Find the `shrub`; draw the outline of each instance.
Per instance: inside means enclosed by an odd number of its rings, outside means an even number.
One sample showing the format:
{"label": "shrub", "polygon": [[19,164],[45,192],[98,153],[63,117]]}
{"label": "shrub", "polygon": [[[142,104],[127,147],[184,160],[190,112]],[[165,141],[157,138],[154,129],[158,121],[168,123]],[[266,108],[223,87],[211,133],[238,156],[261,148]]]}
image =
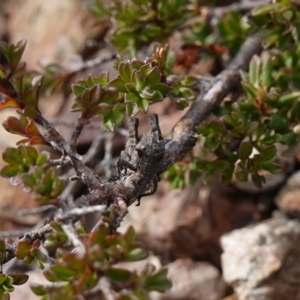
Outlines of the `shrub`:
{"label": "shrub", "polygon": [[[7,148],[2,155],[5,164],[0,174],[30,191],[41,206],[40,212],[48,210],[52,212],[51,220],[42,226],[31,230],[12,242],[0,239],[0,258],[2,266],[14,257],[29,264],[35,260],[42,270],[47,265],[44,275],[52,283],[48,285],[36,284],[31,287],[33,292],[45,299],[147,299],[149,290],[163,292],[171,286],[165,268],[158,270],[148,264],[140,274],[116,267],[119,262],[141,260],[148,254],[135,239],[135,230],[131,227],[123,234],[117,231],[129,205],[154,192],[163,172],[173,188],[185,188],[187,177],[193,185],[201,176],[206,183],[220,173],[224,184],[230,183],[234,177],[242,182],[251,179],[258,188],[263,185],[267,176],[281,172],[280,165],[276,164],[278,144],[290,147],[298,140],[300,115],[299,69],[299,2],[279,0],[269,4],[253,5],[250,15],[242,15],[243,4],[221,7],[211,6],[198,22],[184,26],[185,22],[204,8],[192,1],[170,0],[166,6],[164,1],[95,1],[89,8],[101,18],[107,19],[112,23],[108,39],[127,60],[118,55],[114,64],[118,74],[114,79],[106,72],[73,82],[69,88],[75,97],[72,111],[80,114],[68,141],[63,137],[39,110],[39,96],[73,74],[61,73],[50,65],[41,74],[27,71],[22,56],[27,41],[22,40],[14,45],[1,42],[0,50],[7,61],[0,68],[0,91],[2,98],[0,109],[15,107],[19,117],[9,116],[2,124],[7,131],[22,137],[15,147]],[[92,150],[84,157],[78,154],[76,147],[82,129],[96,117],[100,117],[106,130],[113,131],[118,129],[126,114],[131,117],[128,142],[117,163],[116,175],[110,178],[100,177],[88,164]],[[165,42],[175,30],[179,31],[183,39],[205,53],[202,59],[213,58],[222,62],[224,68],[216,77],[198,78],[173,73],[177,57],[167,46],[155,45],[152,55],[142,60],[134,58],[140,49],[152,42]],[[167,98],[179,109],[189,107],[183,118],[175,125],[169,136],[163,140],[156,115],[150,115],[151,135],[138,136],[138,120],[133,117],[139,112],[147,113],[149,106]],[[69,180],[84,183],[89,192],[71,201],[65,186],[70,185],[57,171],[58,166],[74,169],[74,176],[67,175]],[[0,295],[7,300],[15,285],[27,282],[27,274],[5,274],[0,273]],[[80,217],[97,211],[102,215],[93,229],[87,231]],[[36,144],[59,150],[60,158],[55,160],[48,151],[37,152]],[[197,142],[201,145],[201,153],[191,151]],[[212,113],[212,118],[205,120]]]}

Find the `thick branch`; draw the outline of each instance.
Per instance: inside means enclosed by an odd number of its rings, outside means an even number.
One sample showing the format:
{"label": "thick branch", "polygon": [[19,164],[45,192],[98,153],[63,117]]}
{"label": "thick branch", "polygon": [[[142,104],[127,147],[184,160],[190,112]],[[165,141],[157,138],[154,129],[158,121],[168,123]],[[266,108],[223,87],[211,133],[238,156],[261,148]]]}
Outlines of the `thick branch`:
{"label": "thick branch", "polygon": [[188,151],[191,150],[194,145],[195,139],[194,137],[196,128],[213,110],[219,106],[222,101],[226,96],[240,85],[240,70],[247,70],[251,59],[255,54],[259,54],[262,50],[262,38],[258,36],[250,36],[244,43],[236,56],[225,70],[224,70],[213,80],[208,88],[198,96],[182,119],[175,125],[171,134],[170,139],[166,146],[167,155],[166,156],[173,162],[179,159]]}

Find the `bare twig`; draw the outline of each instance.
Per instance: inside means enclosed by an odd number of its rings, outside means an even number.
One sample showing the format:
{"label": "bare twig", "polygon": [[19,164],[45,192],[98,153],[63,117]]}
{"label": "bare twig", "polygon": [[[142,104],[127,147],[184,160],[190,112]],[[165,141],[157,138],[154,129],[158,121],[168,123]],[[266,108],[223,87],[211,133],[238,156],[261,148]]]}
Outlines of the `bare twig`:
{"label": "bare twig", "polygon": [[202,11],[201,15],[195,17],[187,21],[180,29],[184,29],[192,27],[193,25],[203,21],[204,20],[209,23],[213,26],[220,21],[221,18],[227,14],[233,11],[237,11],[246,16],[257,6],[263,4],[267,4],[271,1],[267,0],[241,0],[224,6],[219,6],[205,7],[201,9]]}
{"label": "bare twig", "polygon": [[19,211],[19,213],[18,214],[22,216],[34,215],[46,212],[53,209],[57,209],[56,208],[54,205],[48,204],[50,205],[46,205],[39,207],[31,209],[26,209]]}
{"label": "bare twig", "polygon": [[51,159],[48,161],[50,165],[55,166],[63,167],[70,166],[71,166],[71,162],[68,157],[64,156],[60,157],[62,158],[56,159]]}
{"label": "bare twig", "polygon": [[75,218],[88,214],[96,212],[103,212],[103,211],[108,208],[104,205],[95,205],[91,207],[90,207],[72,208],[71,209],[67,211],[63,211],[60,209],[57,213],[55,217],[55,221],[61,221],[73,218],[75,217]]}
{"label": "bare twig", "polygon": [[105,152],[103,160],[102,159],[101,164],[103,167],[105,172],[106,178],[110,178],[111,176],[111,164],[110,164],[112,157],[112,153],[113,139],[115,135],[116,134],[110,133],[109,133],[106,139],[105,144]]}
{"label": "bare twig", "polygon": [[18,244],[21,241],[26,241],[30,243],[32,245],[34,241],[38,239],[40,240],[44,240],[46,234],[52,231],[50,224],[46,224],[45,226],[33,230],[20,237],[11,244],[6,244],[6,253],[5,258],[2,262],[2,264],[3,264],[15,257],[15,251],[17,250]]}
{"label": "bare twig", "polygon": [[74,226],[71,222],[68,222],[68,224],[63,224],[61,225],[66,234],[71,242],[75,248],[76,253],[79,257],[83,257],[85,255],[86,251],[85,247],[81,241],[79,236]]}
{"label": "bare twig", "polygon": [[250,11],[258,5],[265,4],[266,4],[270,1],[267,0],[245,0],[237,2],[236,2],[226,6],[216,7],[210,9],[209,13],[210,15],[219,19],[223,16],[227,14],[232,11],[238,11],[242,13],[245,13]]}
{"label": "bare twig", "polygon": [[76,151],[77,141],[83,129],[84,125],[85,124],[81,123],[78,121],[72,133],[71,137],[69,141],[70,148],[74,151]]}

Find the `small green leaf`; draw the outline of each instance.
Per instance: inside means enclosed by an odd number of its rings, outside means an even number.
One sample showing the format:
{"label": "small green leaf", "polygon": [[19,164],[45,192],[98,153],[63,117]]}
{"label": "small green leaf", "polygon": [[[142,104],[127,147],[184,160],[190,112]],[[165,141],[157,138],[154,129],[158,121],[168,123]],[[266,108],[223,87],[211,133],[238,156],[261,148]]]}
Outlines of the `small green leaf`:
{"label": "small green leaf", "polygon": [[135,85],[132,83],[126,83],[125,86],[128,93],[137,93]]}
{"label": "small green leaf", "polygon": [[146,251],[142,249],[138,248],[133,250],[132,250],[125,255],[124,260],[127,261],[138,261],[143,259],[147,257],[148,255]]}
{"label": "small green leaf", "polygon": [[214,175],[215,171],[216,170],[209,170],[205,172],[203,176],[203,180],[206,184],[210,182],[212,179]]}
{"label": "small green leaf", "polygon": [[37,150],[33,147],[32,146],[28,146],[27,148],[27,152],[28,162],[30,165],[35,165],[36,163],[36,159],[37,161],[38,154]]}
{"label": "small green leaf", "polygon": [[155,90],[150,90],[147,88],[140,92],[140,96],[144,99],[151,101],[151,103],[156,102],[163,100],[163,96],[162,95],[159,91]]}
{"label": "small green leaf", "polygon": [[55,274],[51,269],[48,269],[43,272],[43,273],[46,279],[52,282],[59,282],[63,280]]}
{"label": "small green leaf", "polygon": [[96,85],[95,79],[93,75],[91,74],[90,73],[86,81],[86,83],[87,87],[91,88]]}
{"label": "small green leaf", "polygon": [[109,75],[107,71],[104,72],[102,72],[98,78],[95,78],[96,82],[101,84],[106,91],[108,88]]}
{"label": "small green leaf", "polygon": [[145,284],[146,288],[150,291],[153,291],[164,292],[168,289],[172,287],[172,286],[171,282],[167,279],[167,272],[168,272],[166,268],[163,268],[155,274],[150,277],[146,279]]}
{"label": "small green leaf", "polygon": [[106,276],[112,280],[121,282],[125,282],[130,280],[131,276],[131,272],[127,270],[118,268],[110,268],[105,272]]}
{"label": "small green leaf", "polygon": [[119,75],[118,77],[108,83],[109,87],[113,87],[117,89],[118,89],[118,91],[122,93],[126,93],[127,91],[126,86],[125,88],[125,83]]}
{"label": "small green leaf", "polygon": [[195,99],[195,95],[194,93],[191,89],[183,87],[179,88],[179,89],[181,97],[185,98],[185,99],[190,101]]}
{"label": "small green leaf", "polygon": [[152,68],[152,69],[147,75],[145,79],[145,84],[151,86],[157,84],[160,80],[161,75],[160,74],[159,68],[156,66]]}
{"label": "small green leaf", "polygon": [[258,161],[263,162],[268,162],[273,160],[276,156],[277,151],[276,146],[272,145],[274,146],[269,146],[265,148],[261,151],[260,152],[261,157],[258,160]]}
{"label": "small green leaf", "polygon": [[36,181],[33,175],[32,174],[24,173],[26,174],[22,174],[21,178],[23,183],[29,187],[32,188],[36,185]]}
{"label": "small green leaf", "polygon": [[291,145],[295,143],[297,139],[297,138],[294,132],[287,132],[289,133],[282,134],[281,139],[282,143],[284,143],[288,145]]}
{"label": "small green leaf", "polygon": [[149,101],[145,99],[140,99],[137,103],[137,105],[139,108],[140,109],[144,112],[148,112],[147,111],[149,107]]}
{"label": "small green leaf", "polygon": [[5,274],[0,274],[0,286],[4,283],[7,277]]}
{"label": "small green leaf", "polygon": [[75,272],[67,267],[66,267],[59,265],[55,265],[51,267],[51,270],[57,277],[62,279],[63,280],[70,281],[74,280],[75,276]]}
{"label": "small green leaf", "polygon": [[85,86],[78,84],[72,84],[71,87],[73,93],[78,97],[82,95],[86,88]]}
{"label": "small green leaf", "polygon": [[141,99],[139,95],[135,93],[127,93],[126,95],[125,93],[125,97],[124,99],[125,103],[136,103]]}
{"label": "small green leaf", "polygon": [[[127,230],[124,235],[124,237],[128,245],[132,244],[134,241],[136,236],[135,231],[133,227],[134,226],[129,226]],[[1,252],[1,248],[0,250]]]}
{"label": "small green leaf", "polygon": [[113,115],[108,115],[110,116],[104,116],[103,123],[103,124],[107,130],[113,132],[115,128],[115,124],[114,120]]}
{"label": "small green leaf", "polygon": [[1,176],[6,178],[10,178],[13,177],[17,175],[19,171],[19,166],[11,165],[6,165],[8,166],[3,167],[0,172]]}
{"label": "small green leaf", "polygon": [[248,123],[247,130],[247,134],[251,134],[252,136],[252,133],[256,130],[258,126],[258,122],[254,121],[252,122],[249,124]]}
{"label": "small green leaf", "polygon": [[165,66],[164,75],[168,76],[172,72],[174,65],[175,67],[176,60],[176,56],[174,52],[172,51],[168,51],[165,63]]}
{"label": "small green leaf", "polygon": [[259,85],[259,81],[261,72],[261,61],[258,55],[254,55],[251,60],[250,62],[249,71],[249,83],[256,87]]}
{"label": "small green leaf", "polygon": [[240,159],[244,160],[248,159],[252,152],[253,148],[252,144],[249,142],[242,142],[240,145],[238,152],[238,155]]}
{"label": "small green leaf", "polygon": [[28,104],[25,108],[23,112],[23,115],[30,118],[34,120],[37,118],[38,114],[37,108],[36,108],[34,103],[29,103],[31,104]]}
{"label": "small green leaf", "polygon": [[119,66],[118,72],[119,71],[121,77],[125,83],[131,83],[131,81],[132,71],[133,71],[131,67],[130,62],[125,62],[127,63],[121,62]]}
{"label": "small green leaf", "polygon": [[145,77],[148,75],[152,68],[151,63],[150,63],[143,65],[140,69],[140,71],[143,75]]}
{"label": "small green leaf", "polygon": [[298,101],[297,101],[294,106],[293,109],[293,111],[292,112],[296,120],[296,121],[300,121],[300,102]]}
{"label": "small green leaf", "polygon": [[49,153],[44,151],[40,153],[37,158],[36,163],[37,166],[42,166],[46,164],[48,160],[49,156]]}
{"label": "small green leaf", "polygon": [[145,81],[145,79],[140,71],[136,70],[134,70],[132,74],[132,76],[131,80],[134,86],[135,86],[135,90],[138,92],[142,91],[144,87]]}
{"label": "small green leaf", "polygon": [[261,82],[264,87],[269,88],[271,86],[272,82],[272,64],[270,59],[266,59],[263,64],[262,69],[261,78]]}
{"label": "small green leaf", "polygon": [[241,83],[243,88],[247,94],[247,96],[250,98],[254,98],[255,100],[256,96],[256,88],[250,83],[246,81],[242,81]]}
{"label": "small green leaf", "polygon": [[272,174],[277,174],[281,172],[282,170],[282,168],[278,165],[273,163],[263,162],[265,163],[261,163],[260,162],[259,167],[262,169],[267,171]]}
{"label": "small green leaf", "polygon": [[24,39],[21,40],[17,43],[13,52],[14,52],[13,54],[13,58],[12,62],[15,64],[17,64],[19,63],[21,59],[27,43],[28,42]]}
{"label": "small green leaf", "polygon": [[47,289],[46,290],[45,286],[37,284],[31,284],[30,287],[34,294],[38,295],[39,296],[43,296],[48,294]]}
{"label": "small green leaf", "polygon": [[1,64],[0,67],[0,78],[6,78],[7,76],[7,74],[3,66]]}
{"label": "small green leaf", "polygon": [[261,4],[256,6],[252,11],[252,16],[260,16],[265,15],[269,13],[274,11],[278,11],[283,8],[284,8],[284,5],[280,3],[271,3],[266,4]]}
{"label": "small green leaf", "polygon": [[139,109],[136,103],[128,103],[126,104],[126,108],[127,114],[131,117],[132,117],[138,113]]}
{"label": "small green leaf", "polygon": [[179,98],[177,99],[176,100],[176,107],[181,110],[182,110],[189,106],[189,102],[185,99],[183,98]]}
{"label": "small green leaf", "polygon": [[300,92],[296,91],[291,93],[290,93],[286,95],[282,96],[278,99],[277,107],[280,108],[285,107],[291,105],[295,101],[299,99],[300,99]]}
{"label": "small green leaf", "polygon": [[270,124],[271,128],[275,130],[280,133],[283,133],[287,131],[289,126],[287,119],[283,117],[276,115],[272,115],[270,119]]}
{"label": "small green leaf", "polygon": [[190,76],[186,76],[185,78],[180,81],[181,85],[185,86],[186,87],[192,87],[196,85],[199,80],[197,78]]}
{"label": "small green leaf", "polygon": [[163,83],[158,83],[156,84],[151,86],[152,90],[156,90],[158,91],[164,96],[173,89],[169,86]]}

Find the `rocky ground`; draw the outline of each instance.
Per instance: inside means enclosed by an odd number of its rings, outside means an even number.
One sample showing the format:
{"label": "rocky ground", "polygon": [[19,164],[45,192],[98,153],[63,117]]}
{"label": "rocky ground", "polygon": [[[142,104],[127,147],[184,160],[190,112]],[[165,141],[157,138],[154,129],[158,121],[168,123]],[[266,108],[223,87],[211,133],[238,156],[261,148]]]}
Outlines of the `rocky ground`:
{"label": "rocky ground", "polygon": [[[163,295],[154,292],[151,299],[204,300],[236,299],[245,300],[282,300],[300,300],[299,277],[300,257],[298,249],[300,245],[299,200],[300,187],[297,173],[288,179],[288,175],[297,169],[297,150],[293,155],[283,159],[286,171],[278,177],[270,178],[268,186],[262,190],[258,190],[251,185],[241,185],[233,182],[230,186],[222,186],[216,178],[210,185],[204,185],[201,181],[183,190],[170,190],[167,182],[162,181],[156,194],[142,199],[141,207],[132,206],[120,230],[125,230],[129,225],[133,225],[140,239],[150,251],[149,261],[157,266],[166,265],[169,269],[169,276],[173,283],[172,289]],[[23,58],[29,69],[39,70],[41,66],[50,63],[58,63],[67,68],[77,68],[86,60],[101,58],[103,62],[90,69],[80,72],[78,76],[85,76],[90,72],[96,74],[104,70],[114,73],[112,67],[115,50],[103,43],[103,35],[108,28],[84,8],[84,1],[76,0],[54,0],[50,1],[34,0],[1,0],[0,5],[0,40],[15,42],[23,38],[28,39],[27,47]],[[20,209],[31,208],[36,206],[30,194],[24,192],[20,186],[16,187],[10,186],[7,179],[0,178],[0,230],[9,231],[31,227],[37,223],[40,216],[22,217],[16,214]],[[41,101],[41,109],[49,118],[73,122],[74,118],[68,111],[71,105],[71,98],[61,93],[45,95]],[[154,105],[150,110],[159,114],[163,133],[168,133],[183,113],[170,108],[168,101]],[[0,128],[0,151],[9,146],[13,146],[19,139]],[[12,295],[11,300],[24,298],[36,299],[27,285],[18,287]],[[178,55],[178,71],[185,71],[185,66],[179,64],[179,58],[187,54],[181,52],[175,36],[169,42]],[[92,140],[95,132],[86,130],[81,139],[82,152]],[[195,73],[209,71],[213,62],[197,65],[190,70]],[[34,269],[29,271],[32,282],[41,282],[40,271]],[[115,156],[120,150],[125,139],[117,138],[115,142]],[[0,117],[2,121],[14,111],[0,111]],[[147,128],[145,116],[140,115],[143,130]],[[139,268],[147,261],[124,267]],[[68,127],[61,127],[63,134],[67,136],[69,132]]]}

